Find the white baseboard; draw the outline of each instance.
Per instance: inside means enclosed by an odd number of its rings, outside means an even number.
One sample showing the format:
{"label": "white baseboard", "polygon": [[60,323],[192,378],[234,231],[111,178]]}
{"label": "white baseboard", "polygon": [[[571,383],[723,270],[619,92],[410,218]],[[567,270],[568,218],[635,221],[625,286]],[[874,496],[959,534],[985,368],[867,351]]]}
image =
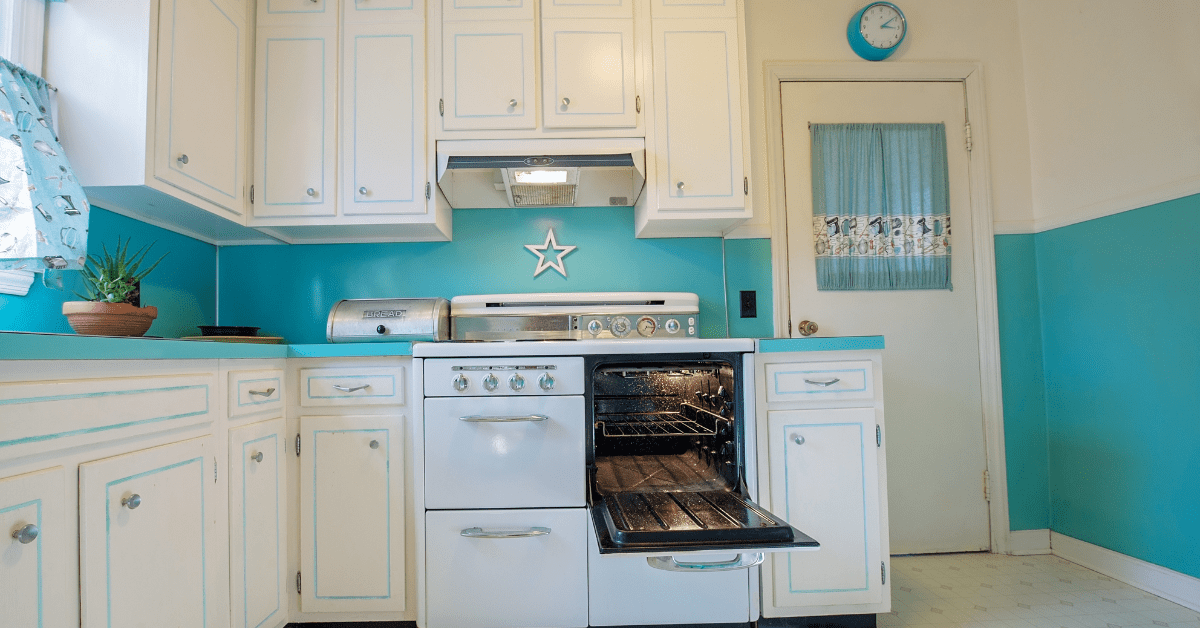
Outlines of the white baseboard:
{"label": "white baseboard", "polygon": [[1009,531],[1009,553],[1018,556],[1028,555],[1051,554],[1051,533],[1049,529],[1037,529],[1031,530]]}
{"label": "white baseboard", "polygon": [[1050,540],[1053,554],[1191,609],[1200,611],[1200,579],[1181,573],[1067,536],[1051,531]]}

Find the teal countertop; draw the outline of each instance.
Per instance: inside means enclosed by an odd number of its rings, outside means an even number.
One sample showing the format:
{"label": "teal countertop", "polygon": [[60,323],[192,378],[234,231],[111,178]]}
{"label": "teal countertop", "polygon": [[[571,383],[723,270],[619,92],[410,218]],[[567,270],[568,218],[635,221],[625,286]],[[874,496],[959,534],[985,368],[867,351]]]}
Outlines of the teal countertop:
{"label": "teal countertop", "polygon": [[412,354],[411,342],[358,344],[313,344],[307,345],[257,344],[153,338],[131,338],[12,332],[0,332],[0,359],[42,360],[133,359],[224,359],[381,356],[408,356]]}
{"label": "teal countertop", "polygon": [[762,339],[757,342],[757,352],[764,353],[823,351],[868,350],[881,350],[885,348],[883,336],[849,336],[847,337],[818,337]]}

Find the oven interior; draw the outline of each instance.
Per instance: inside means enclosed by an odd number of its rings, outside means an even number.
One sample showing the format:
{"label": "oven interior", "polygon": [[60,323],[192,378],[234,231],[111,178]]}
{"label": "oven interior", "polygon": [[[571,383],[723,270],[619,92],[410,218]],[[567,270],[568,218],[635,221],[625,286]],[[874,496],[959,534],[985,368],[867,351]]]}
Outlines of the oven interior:
{"label": "oven interior", "polygon": [[595,364],[591,369],[590,404],[591,440],[589,501],[602,551],[634,551],[657,547],[700,549],[747,543],[791,544],[802,534],[749,499],[744,480],[742,389],[738,355],[723,359],[644,359]]}

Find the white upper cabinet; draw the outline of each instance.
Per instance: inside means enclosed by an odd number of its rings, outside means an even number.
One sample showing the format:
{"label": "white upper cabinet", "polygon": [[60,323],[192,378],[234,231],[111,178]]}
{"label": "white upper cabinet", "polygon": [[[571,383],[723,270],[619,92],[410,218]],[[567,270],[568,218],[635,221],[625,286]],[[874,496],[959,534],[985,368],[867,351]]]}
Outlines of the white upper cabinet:
{"label": "white upper cabinet", "polygon": [[651,14],[653,18],[708,18],[737,17],[737,0],[651,0]]}
{"label": "white upper cabinet", "polygon": [[443,21],[482,20],[486,21],[501,20],[534,20],[534,4],[537,0],[442,0]]}
{"label": "white upper cabinet", "polygon": [[381,23],[387,21],[424,21],[424,0],[343,0],[343,20],[345,24],[360,23]]}
{"label": "white upper cabinet", "polygon": [[501,21],[446,22],[443,26],[443,87],[444,103],[443,128],[447,130],[480,129],[532,129],[536,127],[536,77],[534,51],[534,21],[505,20]]}
{"label": "white upper cabinet", "polygon": [[541,9],[542,20],[562,18],[621,18],[632,19],[634,15],[633,8],[634,0],[542,0]]}
{"label": "white upper cabinet", "polygon": [[314,27],[262,27],[258,29],[257,49],[255,173],[254,217],[334,216],[336,209],[336,137],[337,27]]}
{"label": "white upper cabinet", "polygon": [[634,31],[632,19],[542,19],[542,56],[544,125],[549,128],[574,127],[633,127],[637,126],[636,91],[634,73]]}
{"label": "white upper cabinet", "polygon": [[736,20],[656,20],[653,27],[654,85],[657,105],[655,113],[656,127],[655,151],[659,209],[680,209],[685,210],[742,208],[745,204],[743,164],[738,33]]}
{"label": "white upper cabinet", "polygon": [[[424,213],[426,209],[424,70],[424,24],[420,22],[346,24],[343,31],[342,114],[341,156],[342,162],[342,214],[349,215]],[[373,0],[363,0],[358,4],[367,4]]]}

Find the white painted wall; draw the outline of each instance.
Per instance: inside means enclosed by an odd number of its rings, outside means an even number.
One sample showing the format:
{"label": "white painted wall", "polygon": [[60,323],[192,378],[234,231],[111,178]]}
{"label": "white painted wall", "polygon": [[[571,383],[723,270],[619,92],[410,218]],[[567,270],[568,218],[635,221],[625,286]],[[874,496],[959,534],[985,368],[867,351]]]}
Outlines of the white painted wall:
{"label": "white painted wall", "polygon": [[[880,63],[935,61],[978,61],[983,63],[991,155],[993,208],[997,231],[1029,230],[1033,222],[1029,135],[1026,113],[1025,80],[1016,0],[894,0],[906,15],[910,31],[900,49],[889,59]],[[755,205],[753,222],[738,228],[730,237],[769,237],[771,227],[769,210],[764,68],[765,61],[858,61],[864,64],[850,49],[845,36],[848,20],[867,0],[745,0],[750,110],[751,154]]]}
{"label": "white painted wall", "polygon": [[1200,20],[1200,3],[1195,0],[1018,0],[1020,34],[1024,56],[1034,219],[1038,231],[1074,223],[1200,192],[1200,49],[1195,41]]}

